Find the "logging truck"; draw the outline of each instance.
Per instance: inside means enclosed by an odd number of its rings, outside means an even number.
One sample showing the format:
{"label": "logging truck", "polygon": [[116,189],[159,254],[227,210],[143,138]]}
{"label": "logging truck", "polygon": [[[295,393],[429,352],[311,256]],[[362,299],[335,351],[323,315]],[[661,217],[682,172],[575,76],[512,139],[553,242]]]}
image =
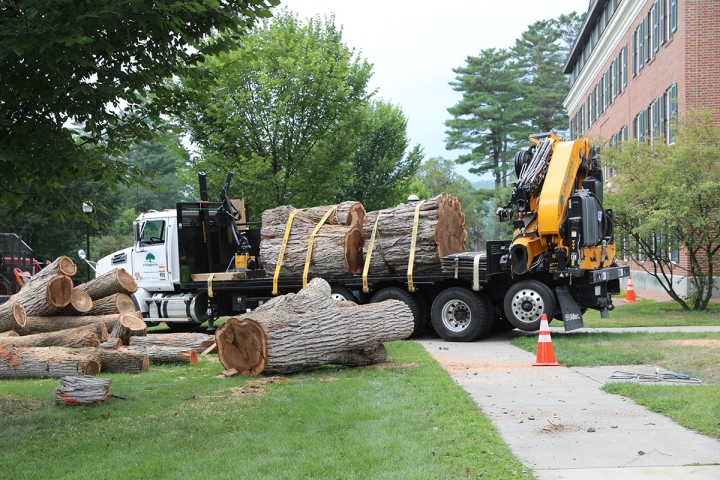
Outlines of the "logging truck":
{"label": "logging truck", "polygon": [[[330,223],[345,206],[318,207],[300,221],[305,211],[280,206],[273,224],[248,221],[244,203],[229,199],[228,190],[233,175],[229,173],[218,202],[209,202],[204,173],[199,174],[201,200],[195,203],[178,203],[175,209],[142,213],[134,223],[134,245],[97,261],[97,275],[121,267],[134,277],[139,287],[133,298],[148,325],[164,322],[173,330],[193,329],[206,322],[211,330],[218,318],[248,312],[275,296],[299,291],[312,277],[322,277],[330,284],[334,299],[362,303],[399,299],[409,306],[415,321],[414,336],[431,327],[447,341],[474,341],[492,332],[516,328],[527,331],[538,330],[542,314],[562,322],[567,331],[583,327],[582,314],[588,309],[599,310],[603,319],[613,307],[611,295],[620,293],[620,278],[629,276],[629,268],[616,266],[612,211],[604,209],[599,152],[588,140],[563,141],[551,133],[530,137],[532,145],[515,156],[517,178],[510,202],[496,211],[501,221],[514,222],[515,231],[511,240],[487,242],[485,252],[465,252],[464,216],[446,202],[453,197],[445,194],[426,201],[410,201],[393,209],[359,215],[361,225],[350,226],[350,206],[343,214],[347,231],[339,228],[343,222]],[[319,244],[343,237],[335,249]],[[350,238],[359,238],[361,243],[347,246]],[[305,235],[298,241],[300,228],[305,228]]]}

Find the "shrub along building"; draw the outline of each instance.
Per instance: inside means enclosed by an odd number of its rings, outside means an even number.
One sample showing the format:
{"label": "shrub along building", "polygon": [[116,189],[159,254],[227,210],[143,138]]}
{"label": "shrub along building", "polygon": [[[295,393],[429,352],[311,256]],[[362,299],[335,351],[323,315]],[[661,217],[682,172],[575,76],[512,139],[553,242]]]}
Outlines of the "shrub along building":
{"label": "shrub along building", "polygon": [[[569,115],[571,138],[586,137],[603,140],[612,145],[632,139],[674,143],[672,120],[685,112],[687,107],[700,107],[720,110],[720,3],[716,0],[591,0],[586,19],[568,58],[564,73],[570,76],[571,88],[564,103]],[[635,286],[661,291],[661,287],[633,261],[631,267]],[[675,247],[669,255],[682,266],[688,262],[687,254]],[[619,259],[630,260],[631,246],[626,246]],[[687,288],[681,284],[678,293],[684,294]],[[639,262],[645,261],[643,257],[634,255]],[[606,179],[612,174],[606,171]]]}

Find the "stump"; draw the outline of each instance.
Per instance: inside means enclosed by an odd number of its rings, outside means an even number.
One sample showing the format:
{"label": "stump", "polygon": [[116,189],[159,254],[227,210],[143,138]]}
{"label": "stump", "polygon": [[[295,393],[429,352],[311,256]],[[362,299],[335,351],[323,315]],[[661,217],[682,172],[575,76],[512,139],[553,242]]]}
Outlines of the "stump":
{"label": "stump", "polygon": [[16,294],[10,297],[7,303],[15,302],[21,304],[25,309],[27,316],[44,316],[56,314],[59,312],[71,302],[73,293],[73,283],[70,277],[63,275],[57,275],[41,278],[27,284]]}
{"label": "stump", "polygon": [[[466,251],[467,232],[465,228],[465,217],[458,198],[444,193],[423,202],[420,208],[416,241],[413,273],[442,272],[441,261],[444,256]],[[366,238],[370,238],[378,213],[380,217],[377,229],[370,263],[369,274],[407,274],[415,211],[417,203],[399,205],[395,208],[367,213],[364,229]],[[364,256],[367,256],[368,242],[364,247]]]}
{"label": "stump", "polygon": [[169,333],[167,334],[150,334],[146,336],[134,336],[129,339],[129,346],[154,346],[177,347],[184,347],[188,349],[194,349],[198,351],[203,351],[215,342],[215,336],[201,333]]}
{"label": "stump", "polygon": [[131,294],[137,292],[137,284],[131,275],[124,270],[116,268],[105,273],[85,283],[78,286],[77,288],[86,292],[91,297],[93,301],[118,293]]}
{"label": "stump", "polygon": [[95,375],[100,372],[101,364],[96,355],[96,348],[40,347],[20,348],[16,349],[0,347],[0,378],[10,379],[29,378],[48,378],[83,375]]}
{"label": "stump", "polygon": [[133,314],[120,314],[119,319],[114,326],[110,333],[110,338],[120,338],[123,344],[124,345],[128,345],[130,337],[135,336],[143,336],[147,334],[147,326],[144,321]]}
{"label": "stump", "polygon": [[93,403],[102,403],[111,396],[109,389],[112,380],[105,378],[97,378],[90,376],[83,376],[81,377],[63,377],[60,384],[56,389],[56,403],[60,405],[85,405]]}
{"label": "stump", "polygon": [[[357,274],[362,272],[362,247],[364,239],[361,222],[364,218],[364,209],[358,202],[346,202],[337,206],[344,209],[337,217],[333,215],[322,225],[314,238],[314,242],[309,271],[310,276]],[[323,215],[331,206],[299,210],[294,217],[281,267],[281,276],[303,276],[310,237]],[[264,211],[262,218],[263,225],[260,252],[261,260],[267,272],[272,274],[275,270],[284,237],[288,217],[294,209],[290,205]]]}
{"label": "stump", "polygon": [[0,347],[10,348],[13,347],[46,347],[53,346],[76,347],[97,347],[102,342],[108,340],[108,332],[103,322],[59,331],[25,336],[0,338]]}
{"label": "stump", "polygon": [[115,325],[120,320],[120,313],[113,315],[91,316],[68,316],[34,317],[27,317],[26,321],[23,327],[16,328],[15,331],[22,336],[63,330],[71,328],[75,328],[86,325],[90,325],[98,323],[104,323],[107,330],[112,331]]}
{"label": "stump", "polygon": [[77,288],[73,289],[71,303],[57,313],[60,315],[75,316],[85,314],[90,310],[93,305],[93,302],[90,296],[85,292]]}
{"label": "stump", "polygon": [[151,364],[196,364],[198,357],[197,350],[184,347],[174,347],[166,346],[148,345],[146,346],[132,346],[124,347],[125,350],[133,352],[143,353],[147,355]]}
{"label": "stump", "polygon": [[404,302],[393,300],[364,305],[334,301],[330,295],[330,286],[326,281],[316,278],[297,294],[291,294],[272,299],[254,311],[229,320],[218,328],[216,336],[220,361],[227,370],[233,368],[244,375],[257,375],[261,373],[286,373],[327,364],[339,364],[349,366],[367,365],[385,360],[383,342],[407,338],[412,333],[414,326],[413,314]]}
{"label": "stump", "polygon": [[130,296],[124,293],[118,293],[101,298],[92,302],[92,307],[83,315],[103,315],[123,313],[133,313],[137,310],[135,304]]}
{"label": "stump", "polygon": [[5,332],[22,328],[26,325],[27,319],[25,308],[20,303],[12,303],[6,302],[0,306],[0,332]]}

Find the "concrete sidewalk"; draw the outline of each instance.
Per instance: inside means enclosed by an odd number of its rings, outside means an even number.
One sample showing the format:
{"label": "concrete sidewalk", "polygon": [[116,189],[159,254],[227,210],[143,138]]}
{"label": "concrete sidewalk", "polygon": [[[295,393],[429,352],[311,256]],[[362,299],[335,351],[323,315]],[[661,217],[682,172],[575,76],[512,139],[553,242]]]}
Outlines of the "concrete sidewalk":
{"label": "concrete sidewalk", "polygon": [[514,331],[474,343],[449,343],[437,338],[423,338],[417,340],[449,373],[456,383],[467,391],[496,426],[501,436],[522,463],[534,469],[535,476],[540,480],[561,479],[593,480],[598,479],[678,479],[707,480],[720,478],[720,442],[685,429],[666,417],[651,412],[627,399],[600,391],[604,379],[619,367],[606,367],[593,371],[560,367],[532,367],[535,355],[510,345],[510,340],[523,333]]}

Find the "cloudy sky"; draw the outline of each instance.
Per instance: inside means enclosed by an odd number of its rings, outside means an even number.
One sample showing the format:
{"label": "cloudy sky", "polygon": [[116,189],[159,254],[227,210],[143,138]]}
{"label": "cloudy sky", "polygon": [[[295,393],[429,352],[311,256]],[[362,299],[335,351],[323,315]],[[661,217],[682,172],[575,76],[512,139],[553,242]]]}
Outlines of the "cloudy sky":
{"label": "cloudy sky", "polygon": [[[419,143],[424,149],[427,157],[441,156],[455,160],[460,152],[444,150],[445,122],[449,117],[446,109],[458,102],[461,97],[448,83],[454,80],[453,68],[463,66],[466,56],[476,55],[484,48],[509,48],[529,25],[538,20],[554,18],[563,13],[587,11],[589,0],[508,0],[502,1],[476,0],[447,0],[443,2],[414,2],[407,0],[365,0],[361,1],[317,0],[283,0],[280,7],[286,7],[303,18],[335,14],[336,24],[343,26],[343,38],[348,46],[362,52],[362,56],[374,65],[374,75],[370,83],[370,89],[377,89],[377,95],[400,106],[408,119],[408,133],[413,145]],[[457,170],[472,181],[480,179],[461,167]]]}

